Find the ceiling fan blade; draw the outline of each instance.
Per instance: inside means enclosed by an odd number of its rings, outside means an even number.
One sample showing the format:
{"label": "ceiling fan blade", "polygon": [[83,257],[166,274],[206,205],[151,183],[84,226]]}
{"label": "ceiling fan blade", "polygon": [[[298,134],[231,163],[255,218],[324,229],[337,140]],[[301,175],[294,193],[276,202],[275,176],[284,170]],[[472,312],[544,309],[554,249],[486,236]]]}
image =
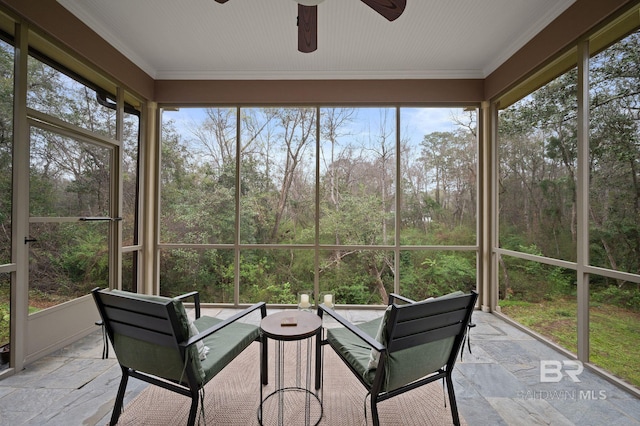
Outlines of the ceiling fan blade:
{"label": "ceiling fan blade", "polygon": [[377,12],[384,17],[390,21],[397,19],[403,12],[405,8],[406,4],[406,0],[362,0],[362,2],[366,4]]}
{"label": "ceiling fan blade", "polygon": [[315,51],[317,48],[317,6],[305,6],[298,3],[298,19],[297,23],[298,29],[298,50],[303,53],[309,53]]}

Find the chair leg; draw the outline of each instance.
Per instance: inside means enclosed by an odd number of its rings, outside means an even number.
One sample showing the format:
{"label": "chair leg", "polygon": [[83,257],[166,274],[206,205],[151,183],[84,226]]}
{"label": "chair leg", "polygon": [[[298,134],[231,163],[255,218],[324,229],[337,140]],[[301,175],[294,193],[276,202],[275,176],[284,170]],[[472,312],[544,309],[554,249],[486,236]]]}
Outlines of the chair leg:
{"label": "chair leg", "polygon": [[192,390],[192,399],[188,420],[188,426],[194,426],[195,424],[197,413],[198,407],[198,403],[199,395],[197,391],[195,391],[195,394]]}
{"label": "chair leg", "polygon": [[451,375],[450,371],[446,376],[446,381],[448,393],[451,409],[452,416],[454,425],[459,426],[460,424],[459,416],[457,406]]}
{"label": "chair leg", "polygon": [[375,426],[379,426],[380,424],[377,406],[377,396],[372,394],[371,397],[371,410],[373,425]]}
{"label": "chair leg", "polygon": [[261,336],[260,341],[261,356],[260,363],[261,378],[262,384],[265,387],[268,383],[268,349],[267,340],[266,336]]}
{"label": "chair leg", "polygon": [[322,387],[322,382],[323,364],[322,366],[323,361],[324,353],[322,344],[320,334],[316,337],[315,360],[315,389],[318,390]]}
{"label": "chair leg", "polygon": [[122,411],[124,397],[129,376],[129,369],[121,366],[122,376],[118,390],[110,422],[110,426],[115,426],[118,422],[120,415]]}

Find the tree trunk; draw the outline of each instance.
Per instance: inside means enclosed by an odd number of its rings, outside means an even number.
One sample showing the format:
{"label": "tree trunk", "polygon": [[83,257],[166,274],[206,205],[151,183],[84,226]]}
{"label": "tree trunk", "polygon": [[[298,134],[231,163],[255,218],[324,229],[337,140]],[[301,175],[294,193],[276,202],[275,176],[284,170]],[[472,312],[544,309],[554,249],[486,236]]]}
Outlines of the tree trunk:
{"label": "tree trunk", "polygon": [[[384,266],[381,271],[378,267],[374,264],[370,266],[370,273],[375,279],[376,288],[381,297],[383,304],[387,306],[389,298],[381,276],[384,269]],[[376,262],[373,259],[372,262]]]}
{"label": "tree trunk", "polygon": [[504,289],[503,300],[507,300],[509,299],[511,294],[513,293],[511,288],[510,283],[508,272],[502,256],[499,256],[499,263],[503,273]]}

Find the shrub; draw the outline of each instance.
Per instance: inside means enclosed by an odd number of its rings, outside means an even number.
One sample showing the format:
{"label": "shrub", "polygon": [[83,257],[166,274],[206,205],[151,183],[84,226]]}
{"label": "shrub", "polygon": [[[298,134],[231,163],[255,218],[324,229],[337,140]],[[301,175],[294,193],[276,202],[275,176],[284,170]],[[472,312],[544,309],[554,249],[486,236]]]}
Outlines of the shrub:
{"label": "shrub", "polygon": [[620,307],[629,309],[640,313],[640,291],[620,288],[616,286],[610,286],[602,290],[592,292],[591,296],[591,300],[597,302],[614,305]]}

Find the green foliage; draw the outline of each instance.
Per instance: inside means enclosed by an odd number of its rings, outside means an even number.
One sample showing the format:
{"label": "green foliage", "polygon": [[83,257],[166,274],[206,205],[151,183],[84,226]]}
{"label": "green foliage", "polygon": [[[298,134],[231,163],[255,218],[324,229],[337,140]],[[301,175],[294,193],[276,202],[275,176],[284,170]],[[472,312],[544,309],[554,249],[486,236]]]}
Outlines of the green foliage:
{"label": "green foliage", "polygon": [[355,282],[337,287],[334,291],[335,296],[335,300],[342,304],[349,304],[364,305],[369,304],[371,299],[369,295],[369,291],[367,287],[364,283]]}
{"label": "green foliage", "polygon": [[430,296],[439,296],[457,290],[467,290],[474,288],[476,273],[475,256],[473,259],[460,254],[435,253],[425,259],[422,265],[425,269],[426,287],[431,290]]}
{"label": "green foliage", "polygon": [[258,300],[265,301],[269,303],[285,303],[284,300],[289,300],[291,304],[296,302],[296,297],[289,282],[285,282],[279,281],[277,276],[270,273],[275,264],[272,259],[257,253],[248,252],[242,256],[240,266],[241,300],[247,302],[252,302]]}
{"label": "green foliage", "polygon": [[210,250],[175,249],[162,252],[161,265],[161,293],[166,296],[176,296],[189,291],[199,291],[202,303],[217,302],[228,303],[233,302],[233,277],[234,271],[232,253],[228,250]]}
{"label": "green foliage", "polygon": [[8,299],[3,298],[0,302],[0,347],[10,342],[10,308]]}
{"label": "green foliage", "polygon": [[609,305],[623,307],[636,312],[640,312],[640,291],[637,289],[625,289],[612,285],[601,290],[592,292],[590,300]]}
{"label": "green foliage", "polygon": [[475,252],[426,251],[406,251],[401,253],[401,264],[400,291],[402,295],[416,300],[420,300],[430,297],[435,297],[459,290],[467,292],[475,288],[476,281]]}
{"label": "green foliage", "polygon": [[59,256],[55,263],[60,265],[61,269],[65,271],[71,282],[75,284],[74,288],[78,291],[87,293],[96,286],[104,287],[108,286],[108,255],[105,229],[96,227],[95,229],[85,229],[79,233],[77,229],[70,232],[76,232],[71,238],[72,243],[65,246]]}
{"label": "green foliage", "polygon": [[566,290],[568,286],[566,280],[557,285],[553,280],[554,274],[550,272],[548,267],[534,267],[527,269],[519,269],[515,268],[510,271],[510,279],[511,283],[510,292],[511,297],[534,302],[538,302],[542,300],[551,300],[554,296],[571,292]]}
{"label": "green foliage", "polygon": [[[550,265],[509,256],[502,256],[503,275],[500,281],[506,285],[504,275],[507,274],[509,286],[508,290],[501,288],[501,299],[515,298],[532,302],[537,302],[544,299],[549,300],[560,295],[572,294],[574,292],[575,272]],[[534,245],[523,246],[519,245],[511,250],[541,256],[539,248]],[[510,240],[511,244],[518,239],[515,238]]]}
{"label": "green foliage", "polygon": [[297,296],[292,291],[290,283],[286,282],[281,284],[270,284],[266,285],[252,284],[250,292],[251,296],[250,300],[261,300],[276,304],[297,304]]}

